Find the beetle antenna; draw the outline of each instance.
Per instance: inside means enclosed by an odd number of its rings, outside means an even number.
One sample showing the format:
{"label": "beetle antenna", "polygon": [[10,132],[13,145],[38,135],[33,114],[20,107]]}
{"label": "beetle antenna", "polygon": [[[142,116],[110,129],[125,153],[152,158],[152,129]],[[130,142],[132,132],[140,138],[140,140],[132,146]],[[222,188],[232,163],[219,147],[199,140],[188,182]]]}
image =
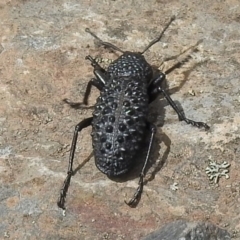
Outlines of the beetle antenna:
{"label": "beetle antenna", "polygon": [[162,31],[160,35],[149,43],[147,47],[140,53],[143,54],[152,46],[156,43],[159,42],[162,37],[164,33],[170,25],[175,19],[175,16],[172,16],[169,21],[165,27]]}
{"label": "beetle antenna", "polygon": [[86,28],[85,31],[92,35],[95,39],[97,39],[100,44],[108,48],[110,48],[114,50],[118,51],[122,53],[123,53],[125,52],[116,46],[108,42],[105,42],[102,40],[88,28]]}

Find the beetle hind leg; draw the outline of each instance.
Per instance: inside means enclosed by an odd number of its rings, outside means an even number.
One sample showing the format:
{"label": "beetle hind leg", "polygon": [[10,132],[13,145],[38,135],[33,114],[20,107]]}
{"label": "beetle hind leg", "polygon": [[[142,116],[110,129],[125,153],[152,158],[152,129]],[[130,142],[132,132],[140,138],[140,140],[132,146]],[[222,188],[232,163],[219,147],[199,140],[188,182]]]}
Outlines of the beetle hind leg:
{"label": "beetle hind leg", "polygon": [[76,125],[74,133],[70,151],[69,162],[67,176],[63,184],[62,188],[60,192],[60,196],[57,203],[58,207],[63,209],[64,211],[65,209],[65,203],[68,190],[68,189],[70,185],[71,178],[73,175],[73,163],[76,146],[78,137],[78,133],[83,129],[91,125],[93,117],[91,117],[81,121],[81,122]]}
{"label": "beetle hind leg", "polygon": [[143,189],[144,181],[143,181],[144,179],[146,167],[148,163],[150,158],[150,154],[152,149],[154,137],[156,132],[156,127],[154,124],[147,122],[147,128],[150,130],[151,134],[150,140],[146,157],[145,161],[140,174],[139,179],[138,187],[133,197],[127,203],[125,200],[125,203],[131,207],[135,207],[138,203],[140,200]]}

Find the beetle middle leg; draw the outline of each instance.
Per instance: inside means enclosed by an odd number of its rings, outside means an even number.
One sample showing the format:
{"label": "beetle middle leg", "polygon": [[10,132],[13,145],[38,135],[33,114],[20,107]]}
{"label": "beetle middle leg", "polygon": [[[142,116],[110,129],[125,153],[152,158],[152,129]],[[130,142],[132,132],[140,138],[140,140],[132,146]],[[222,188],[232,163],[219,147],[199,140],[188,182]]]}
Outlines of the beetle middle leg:
{"label": "beetle middle leg", "polygon": [[70,185],[71,178],[73,175],[73,162],[76,146],[78,137],[78,133],[83,129],[91,125],[93,118],[94,117],[90,117],[83,120],[81,122],[76,125],[75,129],[71,146],[69,160],[67,176],[64,182],[61,190],[59,199],[57,203],[60,208],[65,209],[65,202],[68,189]]}
{"label": "beetle middle leg", "polygon": [[136,206],[140,199],[143,189],[143,181],[145,174],[146,167],[148,163],[150,158],[150,154],[153,146],[153,142],[156,131],[156,126],[153,124],[149,122],[147,122],[147,127],[150,131],[151,132],[151,136],[150,139],[147,153],[145,161],[143,166],[139,177],[139,181],[138,185],[139,185],[134,195],[131,199],[131,200],[127,202],[125,200],[125,203],[131,207],[132,207]]}
{"label": "beetle middle leg", "polygon": [[170,96],[161,86],[162,81],[165,79],[165,74],[161,73],[159,73],[159,74],[150,84],[148,88],[148,92],[150,97],[150,102],[152,102],[158,95],[158,94],[162,93],[167,100],[168,102],[178,115],[180,121],[184,121],[188,124],[190,124],[199,128],[202,127],[204,127],[206,131],[207,130],[210,128],[206,123],[193,121],[193,120],[186,118],[184,112],[180,110]]}
{"label": "beetle middle leg", "polygon": [[[85,57],[87,58],[86,59],[90,61],[92,66],[94,67],[94,71],[93,71],[96,78],[93,78],[88,82],[86,90],[84,95],[83,102],[84,105],[88,105],[88,100],[91,90],[93,86],[97,88],[100,92],[102,90],[105,84],[107,79],[106,75],[106,71],[96,62],[96,60],[89,55]],[[70,100],[66,99],[62,100],[73,108],[79,109],[82,105],[82,103],[77,102],[71,102]]]}

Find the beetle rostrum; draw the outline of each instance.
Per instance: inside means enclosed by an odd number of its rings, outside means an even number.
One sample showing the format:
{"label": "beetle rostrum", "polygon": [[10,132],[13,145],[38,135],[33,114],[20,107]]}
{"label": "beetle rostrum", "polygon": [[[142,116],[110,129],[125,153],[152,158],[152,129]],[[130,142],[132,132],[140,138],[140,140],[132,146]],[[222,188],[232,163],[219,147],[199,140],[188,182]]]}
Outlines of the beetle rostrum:
{"label": "beetle rostrum", "polygon": [[175,18],[173,16],[159,36],[155,39],[141,52],[122,51],[121,49],[110,43],[103,41],[87,28],[85,31],[89,33],[104,46],[123,53],[122,55],[108,66],[107,70],[103,69],[90,55],[85,58],[91,62],[95,78],[89,80],[83,100],[83,104],[88,104],[88,98],[93,86],[100,90],[100,95],[97,100],[92,117],[84,119],[76,125],[70,151],[68,170],[67,175],[60,193],[58,204],[60,208],[65,209],[65,202],[67,193],[73,173],[73,161],[79,132],[84,128],[92,125],[92,140],[95,162],[98,169],[105,174],[110,177],[122,175],[131,169],[132,165],[136,163],[136,155],[140,148],[146,131],[151,131],[148,148],[143,167],[140,173],[139,185],[133,197],[127,204],[132,207],[136,205],[140,198],[143,190],[143,182],[146,166],[149,160],[154,138],[156,131],[155,125],[147,121],[148,115],[149,104],[157,98],[162,93],[166,99],[176,112],[180,120],[197,127],[202,127],[208,130],[209,126],[202,122],[197,122],[186,118],[183,112],[179,109],[166,91],[161,87],[161,83],[165,80],[165,74],[159,71],[157,76],[153,78],[153,70],[150,64],[146,60],[143,55],[151,46],[160,41],[163,34]]}

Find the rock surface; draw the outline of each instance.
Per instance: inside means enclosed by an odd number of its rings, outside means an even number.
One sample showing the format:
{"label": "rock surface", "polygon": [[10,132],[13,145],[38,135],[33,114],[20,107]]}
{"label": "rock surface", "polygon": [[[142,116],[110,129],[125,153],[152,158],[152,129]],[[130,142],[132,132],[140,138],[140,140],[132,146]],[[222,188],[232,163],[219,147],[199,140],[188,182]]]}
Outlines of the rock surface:
{"label": "rock surface", "polygon": [[[122,0],[108,1],[78,0],[8,0],[0,2],[0,96],[1,100],[0,109],[0,239],[112,239],[117,240],[124,239],[137,240],[167,223],[180,219],[190,221],[208,221],[230,232],[232,239],[240,239],[240,175],[240,30],[240,6],[238,0],[205,0],[201,1],[179,0]],[[107,59],[116,59],[119,55],[96,45],[94,39],[84,31],[87,26],[104,40],[112,43],[125,50],[142,51],[149,42],[155,38],[173,15],[177,18],[165,33],[161,41],[146,52],[145,57],[150,63],[164,71],[170,68],[179,60],[191,53],[192,58],[183,66],[168,74],[167,81],[171,98],[180,103],[187,117],[195,120],[207,122],[211,128],[209,132],[195,128],[179,121],[175,113],[162,96],[151,105],[149,120],[157,124],[157,134],[150,163],[147,170],[146,182],[140,203],[136,208],[129,208],[123,201],[132,197],[138,183],[138,176],[144,160],[145,148],[136,159],[136,166],[127,176],[115,181],[109,179],[95,168],[91,144],[91,127],[80,133],[74,166],[78,170],[72,180],[66,203],[66,216],[62,215],[56,204],[62,184],[66,176],[69,151],[75,124],[92,114],[92,107],[76,110],[63,103],[64,98],[81,102],[87,83],[93,76],[92,68],[89,62],[85,60],[85,55]],[[214,176],[220,176],[217,184],[211,182],[206,172],[207,166]],[[89,101],[90,106],[94,105],[99,92],[93,88]],[[164,60],[183,53],[180,57],[161,64]],[[216,166],[232,165],[224,170]],[[197,44],[195,50],[184,51]]]}
{"label": "rock surface", "polygon": [[230,240],[230,234],[225,230],[221,229],[210,223],[192,222],[188,222],[179,220],[168,224],[159,230],[155,231],[142,239],[143,240]]}

